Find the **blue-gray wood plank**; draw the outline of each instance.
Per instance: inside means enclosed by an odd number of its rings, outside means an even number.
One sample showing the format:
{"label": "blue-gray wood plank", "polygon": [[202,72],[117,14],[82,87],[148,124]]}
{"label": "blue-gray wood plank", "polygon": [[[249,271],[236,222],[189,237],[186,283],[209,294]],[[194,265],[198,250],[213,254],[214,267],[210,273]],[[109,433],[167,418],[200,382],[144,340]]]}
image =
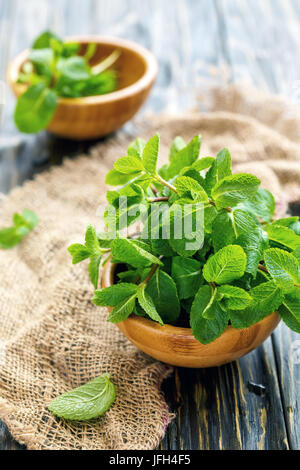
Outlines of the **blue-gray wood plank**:
{"label": "blue-gray wood plank", "polygon": [[[1,0],[0,8],[0,80],[4,82],[7,63],[17,53],[29,45],[39,32],[49,27],[62,35],[94,33],[115,35],[132,39],[151,49],[158,58],[160,70],[155,89],[141,113],[149,111],[182,111],[195,105],[197,90],[205,80],[211,80],[210,71],[214,68],[223,68],[222,81],[234,82],[241,79],[250,81],[260,88],[283,94],[291,99],[296,99],[295,92],[300,79],[300,1],[293,0],[172,0],[84,0]],[[300,365],[296,356],[299,338],[282,326],[258,349],[237,362],[220,368],[201,370],[176,369],[175,374],[164,383],[163,387],[171,409],[177,413],[161,445],[161,449],[283,449],[300,449],[300,399],[299,395]],[[86,142],[76,143],[58,139],[43,133],[37,136],[24,136],[17,131],[13,123],[14,99],[7,88],[5,94],[5,107],[1,103],[0,140],[0,192],[7,192],[13,187],[53,164],[59,164],[64,155],[72,156],[87,150],[93,144]],[[24,449],[10,437],[5,425],[0,423],[0,449]],[[266,390],[259,394],[248,382],[263,384]],[[3,82],[0,82],[0,101],[3,94]],[[293,212],[300,214],[298,205]]]}

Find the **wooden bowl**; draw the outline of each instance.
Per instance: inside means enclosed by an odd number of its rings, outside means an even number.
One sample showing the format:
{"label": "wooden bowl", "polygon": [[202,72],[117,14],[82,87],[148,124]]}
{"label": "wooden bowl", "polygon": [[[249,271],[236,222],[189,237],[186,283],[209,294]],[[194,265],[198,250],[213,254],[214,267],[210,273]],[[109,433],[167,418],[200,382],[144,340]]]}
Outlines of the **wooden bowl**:
{"label": "wooden bowl", "polygon": [[[134,42],[121,39],[97,36],[74,36],[66,39],[82,44],[80,53],[84,53],[88,44],[93,42],[98,45],[94,56],[91,61],[91,65],[97,63],[117,49],[121,50],[121,55],[112,67],[118,72],[118,90],[114,92],[104,95],[79,98],[60,98],[57,110],[47,129],[58,136],[79,140],[97,138],[104,136],[116,130],[134,116],[146,99],[157,75],[158,69],[155,57],[148,51]],[[17,97],[26,90],[26,85],[16,83],[20,69],[28,56],[29,50],[25,50],[21,53],[9,64],[7,72],[7,79],[14,93]]]}
{"label": "wooden bowl", "polygon": [[[117,325],[124,335],[138,348],[150,356],[158,360],[172,365],[191,368],[202,368],[219,366],[235,360],[247,354],[259,346],[262,342],[266,340],[280,322],[280,318],[277,313],[272,313],[260,322],[244,330],[238,330],[229,325],[224,333],[217,339],[213,342],[207,345],[203,345],[193,337],[191,329],[178,327],[167,325],[162,326],[150,320],[132,315],[123,322]],[[114,273],[116,265],[108,262],[104,269],[102,279],[102,288],[112,286],[114,282]]]}

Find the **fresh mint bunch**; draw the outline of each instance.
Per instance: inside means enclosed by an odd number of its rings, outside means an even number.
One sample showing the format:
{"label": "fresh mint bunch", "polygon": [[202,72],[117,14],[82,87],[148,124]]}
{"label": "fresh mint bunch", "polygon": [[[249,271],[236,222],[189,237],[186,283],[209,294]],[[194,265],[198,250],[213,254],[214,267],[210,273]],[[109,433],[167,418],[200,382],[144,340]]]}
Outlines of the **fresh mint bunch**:
{"label": "fresh mint bunch", "polygon": [[39,220],[35,213],[31,211],[26,209],[21,214],[15,213],[13,216],[13,226],[5,228],[0,230],[0,249],[8,250],[14,247],[22,241],[25,236],[35,228],[39,221]]}
{"label": "fresh mint bunch", "polygon": [[84,55],[78,55],[80,51],[80,44],[71,42],[65,42],[53,33],[46,31],[36,39],[29,54],[28,60],[23,65],[17,81],[28,85],[27,90],[19,97],[15,111],[15,122],[20,131],[27,133],[35,133],[46,128],[54,115],[57,107],[59,97],[74,98],[106,94],[117,89],[117,77],[115,71],[109,69],[119,56],[119,51],[114,51],[110,56],[93,66],[88,65],[90,60],[94,55],[96,50],[96,44],[90,43],[87,48]]}
{"label": "fresh mint bunch", "polygon": [[[117,188],[107,193],[108,206],[104,215],[107,232],[104,247],[103,242],[104,235],[94,235],[94,246],[92,253],[88,246],[73,245],[70,249],[74,262],[89,258],[94,251],[105,251],[119,265],[114,285],[105,289],[95,291],[93,300],[96,305],[110,307],[109,321],[116,323],[123,321],[133,313],[162,324],[167,323],[190,326],[196,339],[204,344],[212,342],[222,334],[230,323],[236,329],[244,329],[260,321],[272,312],[277,311],[288,326],[300,334],[300,234],[298,217],[289,217],[275,221],[275,202],[271,192],[261,188],[259,178],[250,174],[232,174],[231,155],[227,149],[222,149],[216,157],[199,157],[202,137],[196,136],[187,144],[180,136],[175,139],[171,146],[168,163],[158,169],[159,136],[155,135],[146,142],[141,139],[135,140],[129,147],[126,155],[118,159],[106,177],[106,183]],[[124,229],[138,222],[140,227],[137,238],[124,234]],[[188,214],[190,229],[177,234],[174,222],[185,222]],[[201,231],[196,223],[198,215],[202,221]],[[100,262],[95,264],[96,272],[94,278],[98,276]],[[188,206],[188,213],[180,210]]]}

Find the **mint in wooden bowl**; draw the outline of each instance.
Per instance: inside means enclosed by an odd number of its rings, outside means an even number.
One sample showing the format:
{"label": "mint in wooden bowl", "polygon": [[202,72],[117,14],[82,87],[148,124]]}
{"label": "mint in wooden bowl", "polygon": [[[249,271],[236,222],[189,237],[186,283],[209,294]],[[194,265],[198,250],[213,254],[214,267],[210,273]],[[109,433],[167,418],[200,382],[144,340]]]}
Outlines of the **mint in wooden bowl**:
{"label": "mint in wooden bowl", "polygon": [[[95,289],[94,302],[97,306],[107,306],[109,311],[108,321],[116,323],[126,336],[139,348],[155,358],[171,364],[188,367],[206,367],[220,365],[238,358],[255,348],[269,336],[281,319],[294,331],[300,333],[300,242],[298,217],[291,217],[275,220],[275,200],[270,192],[261,188],[259,179],[250,173],[232,174],[230,152],[225,148],[215,157],[199,157],[202,137],[196,136],[187,144],[179,136],[171,145],[169,163],[158,169],[159,136],[155,135],[148,142],[138,139],[129,146],[127,154],[116,161],[113,169],[108,172],[106,182],[117,188],[107,193],[108,204],[104,216],[107,231],[98,234],[92,226],[87,227],[85,244],[76,244],[69,247],[74,264],[88,259],[90,277]],[[139,225],[139,233],[132,237],[127,229]],[[98,289],[101,262],[104,267],[101,280],[102,290]]]}

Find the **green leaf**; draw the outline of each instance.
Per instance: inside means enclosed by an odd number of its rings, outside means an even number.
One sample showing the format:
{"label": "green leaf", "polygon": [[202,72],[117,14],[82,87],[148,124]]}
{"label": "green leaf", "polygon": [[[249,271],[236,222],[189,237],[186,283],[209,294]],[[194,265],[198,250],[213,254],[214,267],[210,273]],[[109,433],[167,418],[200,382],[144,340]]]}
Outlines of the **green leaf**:
{"label": "green leaf", "polygon": [[89,225],[87,228],[85,236],[85,244],[86,248],[91,252],[89,253],[97,254],[101,253],[101,250],[100,250],[98,237],[96,231],[93,226]]}
{"label": "green leaf", "polygon": [[13,226],[5,228],[0,231],[0,248],[6,250],[10,249],[14,247],[21,242],[26,235],[35,228],[39,221],[39,220],[35,213],[29,210],[24,210],[21,214],[15,213],[13,216]]}
{"label": "green leaf", "polygon": [[291,314],[295,317],[298,322],[300,322],[300,289],[299,287],[295,287],[291,292],[290,294],[285,295],[285,297],[283,303],[285,307],[289,310],[290,314]]}
{"label": "green leaf", "polygon": [[231,164],[231,156],[229,150],[225,148],[219,152],[216,158],[217,181],[220,181],[226,177],[232,175]]}
{"label": "green leaf", "polygon": [[115,400],[116,396],[116,392],[115,385],[110,380],[110,374],[104,374],[81,386],[61,395],[52,401],[48,407],[48,408],[52,413],[60,418],[68,420],[84,421],[96,418],[104,414],[111,406]]}
{"label": "green leaf", "polygon": [[142,158],[143,165],[145,169],[149,174],[153,176],[156,175],[157,165],[159,150],[159,136],[157,133],[156,135],[149,139],[144,148]]}
{"label": "green leaf", "polygon": [[186,144],[183,138],[179,136],[177,136],[173,141],[171,147],[169,155],[169,160],[171,161],[176,154],[185,147],[186,147]]}
{"label": "green leaf", "polygon": [[267,316],[277,310],[278,307],[282,304],[283,298],[283,294],[280,288],[276,285],[274,281],[269,281],[252,288],[249,293],[253,300],[249,307],[243,310],[237,311],[231,311],[229,314],[233,327],[239,329],[244,329],[260,321]]}
{"label": "green leaf", "polygon": [[[22,212],[21,217],[21,223],[20,220],[17,224],[15,221],[15,225],[25,225],[31,230],[32,230],[36,227],[39,222],[39,219],[36,214],[33,211],[26,209]],[[19,214],[15,214],[14,213],[14,217],[17,215],[19,216]]]}
{"label": "green leaf", "polygon": [[139,138],[137,138],[130,144],[127,150],[127,155],[136,157],[141,158],[142,158],[143,153],[146,143],[143,139]]}
{"label": "green leaf", "polygon": [[250,305],[252,301],[252,299],[248,292],[241,288],[229,285],[225,285],[218,287],[218,294],[221,298],[218,297],[218,301],[224,299],[224,302],[226,309],[236,310],[240,310],[244,309]]}
{"label": "green leaf", "polygon": [[180,299],[187,299],[193,297],[199,289],[201,284],[203,280],[201,267],[201,263],[194,259],[192,259],[176,256],[172,258],[172,277],[175,281]]}
{"label": "green leaf", "polygon": [[118,159],[114,164],[114,168],[120,173],[128,174],[132,174],[143,171],[144,169],[143,164],[140,158],[136,157],[129,156],[125,156]]}
{"label": "green leaf", "polygon": [[53,91],[46,87],[45,83],[41,82],[29,87],[19,98],[16,107],[14,117],[16,125],[21,132],[30,133],[36,133],[46,128],[54,115],[57,105],[57,99],[56,95]]}
{"label": "green leaf", "polygon": [[284,322],[291,330],[296,332],[300,334],[300,321],[297,320],[294,315],[292,315],[288,308],[285,305],[281,305],[278,311],[279,314]]}
{"label": "green leaf", "polygon": [[291,228],[290,226],[298,222],[299,221],[299,217],[295,216],[296,217],[288,217],[276,220],[272,225],[278,225],[286,227]]}
{"label": "green leaf", "polygon": [[122,238],[113,240],[111,247],[112,256],[121,262],[126,263],[132,266],[137,268],[142,267],[146,267],[152,264],[157,264],[162,265],[161,261],[144,248],[141,247],[136,240],[126,239],[120,239]]}
{"label": "green leaf", "polygon": [[220,210],[228,206],[232,207],[237,205],[237,204],[254,196],[258,189],[260,183],[259,179],[252,175],[244,173],[240,173],[242,174],[238,174],[226,177],[215,185],[212,191],[212,196],[215,201],[217,209]]}
{"label": "green leaf", "polygon": [[178,192],[179,196],[186,196],[186,195],[190,196],[196,200],[198,202],[208,202],[208,196],[205,191],[199,183],[193,179],[189,177],[185,176],[181,176],[177,178],[175,182],[175,186]]}
{"label": "green leaf", "polygon": [[190,203],[183,206],[177,202],[170,208],[169,215],[169,220],[167,215],[162,223],[170,225],[170,235],[169,242],[171,247],[178,255],[186,257],[191,257],[203,246],[204,238],[204,226],[203,222],[204,212],[203,204],[193,203],[195,204]]}
{"label": "green leaf", "polygon": [[262,221],[266,222],[270,222],[275,212],[275,201],[273,196],[268,190],[259,188],[256,194],[249,200],[243,203],[247,210],[253,214],[254,216],[259,217]]}
{"label": "green leaf", "polygon": [[266,266],[270,274],[276,283],[285,293],[289,293],[293,291],[294,285],[300,283],[300,269],[298,260],[291,254],[283,250],[277,248],[273,248],[265,251],[264,257],[265,257]]}
{"label": "green leaf", "polygon": [[102,254],[100,254],[94,253],[90,255],[90,262],[88,267],[90,279],[95,289],[97,289],[98,285],[99,275],[99,268],[102,256]]}
{"label": "green leaf", "polygon": [[164,324],[162,320],[162,319],[157,311],[154,303],[152,299],[145,289],[147,285],[142,285],[138,290],[137,295],[138,301],[140,305],[142,308],[152,320],[157,322],[161,325],[163,325]]}
{"label": "green leaf", "polygon": [[138,172],[133,173],[135,174],[126,174],[119,172],[114,168],[107,173],[105,183],[112,186],[120,186],[125,184],[130,181],[136,176],[140,173]]}
{"label": "green leaf", "polygon": [[294,231],[289,228],[282,225],[272,224],[273,225],[268,225],[263,228],[267,232],[269,239],[287,247],[295,251],[300,245],[300,236],[296,235]]}
{"label": "green leaf", "polygon": [[240,246],[234,245],[230,245],[225,247],[209,258],[203,269],[203,273],[204,277],[207,282],[214,282],[218,284],[226,284],[240,278],[244,275],[247,260],[245,252]]}
{"label": "green leaf", "polygon": [[233,244],[236,238],[233,227],[232,220],[229,214],[225,211],[220,211],[217,215],[214,220],[212,226],[212,238],[214,250],[216,252],[223,248],[224,246],[228,245]]}
{"label": "green leaf", "polygon": [[77,264],[85,260],[90,257],[90,252],[84,245],[78,244],[73,244],[67,248],[72,257],[72,262],[73,264]]}
{"label": "green leaf", "polygon": [[147,284],[146,291],[152,299],[156,309],[158,313],[162,319],[164,323],[171,323],[177,320],[179,316],[180,312],[180,305],[178,297],[176,285],[172,278],[168,274],[158,268]]}
{"label": "green leaf", "polygon": [[180,171],[185,167],[191,166],[198,158],[200,150],[201,144],[201,136],[195,136],[192,140],[188,145],[174,155],[170,163],[167,174],[170,179],[178,175],[179,175]]}
{"label": "green leaf", "polygon": [[71,82],[85,80],[90,78],[90,68],[86,62],[83,57],[77,56],[71,56],[73,57],[63,58],[59,59],[57,65],[57,69],[60,73],[60,75],[64,80],[73,81]]}
{"label": "green leaf", "polygon": [[202,344],[207,344],[217,339],[225,330],[228,324],[228,317],[219,306],[218,302],[214,302],[215,316],[213,319],[207,319],[203,317],[203,312],[207,307],[211,300],[211,286],[202,286],[196,295],[192,305],[190,316],[190,322],[194,337]]}
{"label": "green leaf", "polygon": [[114,307],[133,295],[137,293],[138,287],[137,285],[129,283],[120,283],[100,290],[96,290],[93,298],[93,302],[98,306],[109,306]]}
{"label": "green leaf", "polygon": [[32,46],[32,49],[42,49],[51,47],[51,39],[54,39],[62,44],[63,44],[62,40],[55,34],[53,32],[49,31],[46,31],[36,38]]}
{"label": "green leaf", "polygon": [[211,167],[215,160],[213,157],[204,157],[194,162],[192,166],[193,169],[199,172]]}
{"label": "green leaf", "polygon": [[39,75],[45,75],[51,77],[51,74],[53,70],[54,64],[54,54],[52,49],[50,48],[47,48],[43,49],[33,49],[29,54],[29,55],[28,59],[34,64],[36,71]]}
{"label": "green leaf", "polygon": [[114,308],[110,313],[108,319],[109,322],[114,323],[119,323],[125,320],[130,316],[133,311],[135,306],[135,301],[137,296],[136,292],[130,296],[126,298],[119,303]]}

